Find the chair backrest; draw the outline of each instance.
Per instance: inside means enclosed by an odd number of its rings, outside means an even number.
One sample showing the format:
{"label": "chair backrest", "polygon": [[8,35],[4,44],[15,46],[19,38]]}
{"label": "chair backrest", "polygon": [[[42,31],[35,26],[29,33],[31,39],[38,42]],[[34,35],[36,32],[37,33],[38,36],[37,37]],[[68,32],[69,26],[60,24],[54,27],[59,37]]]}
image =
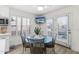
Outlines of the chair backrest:
{"label": "chair backrest", "polygon": [[37,43],[41,43],[40,44],[44,43],[44,38],[42,39],[38,39],[34,40],[36,44]]}
{"label": "chair backrest", "polygon": [[57,34],[54,34],[52,40],[52,44],[54,47],[55,43],[57,37]]}
{"label": "chair backrest", "polygon": [[57,36],[57,34],[54,34],[53,37],[56,42]]}
{"label": "chair backrest", "polygon": [[23,35],[21,33],[21,38],[23,45],[25,40],[25,39]]}
{"label": "chair backrest", "polygon": [[26,36],[23,34],[21,34],[21,38],[23,46],[25,46],[26,42],[27,43],[25,39],[26,39]]}
{"label": "chair backrest", "polygon": [[54,34],[51,36],[48,35],[46,39],[47,39],[47,43],[46,43],[45,47],[54,47],[55,45],[55,41],[57,36],[58,35]]}

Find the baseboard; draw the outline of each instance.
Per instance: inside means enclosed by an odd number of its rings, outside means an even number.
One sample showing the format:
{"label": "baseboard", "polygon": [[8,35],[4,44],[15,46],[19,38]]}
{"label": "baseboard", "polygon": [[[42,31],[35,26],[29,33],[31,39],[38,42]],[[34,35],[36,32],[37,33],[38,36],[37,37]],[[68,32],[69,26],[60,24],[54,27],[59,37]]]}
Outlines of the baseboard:
{"label": "baseboard", "polygon": [[60,44],[56,43],[55,44],[62,46],[66,48],[71,49],[71,48]]}

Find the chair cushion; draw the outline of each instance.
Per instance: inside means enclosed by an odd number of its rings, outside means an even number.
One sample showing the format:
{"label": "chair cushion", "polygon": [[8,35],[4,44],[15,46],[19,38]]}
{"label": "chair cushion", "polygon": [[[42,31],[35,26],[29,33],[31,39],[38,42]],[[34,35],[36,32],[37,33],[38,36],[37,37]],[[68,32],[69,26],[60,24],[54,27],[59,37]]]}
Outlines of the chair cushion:
{"label": "chair cushion", "polygon": [[44,46],[49,48],[54,47],[54,43],[53,45],[52,42],[48,42],[50,43],[45,43]]}

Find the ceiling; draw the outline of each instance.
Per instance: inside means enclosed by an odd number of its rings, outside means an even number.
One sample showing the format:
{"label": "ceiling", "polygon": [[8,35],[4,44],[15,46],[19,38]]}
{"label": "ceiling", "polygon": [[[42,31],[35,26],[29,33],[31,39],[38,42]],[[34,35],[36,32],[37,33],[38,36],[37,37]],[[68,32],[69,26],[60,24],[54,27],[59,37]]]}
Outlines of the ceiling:
{"label": "ceiling", "polygon": [[[33,14],[38,15],[44,14],[49,12],[62,8],[67,6],[65,5],[13,5],[9,6],[9,7],[13,8],[24,11],[24,12],[28,12]],[[43,7],[47,6],[45,7],[47,8],[42,8],[44,9],[40,11],[36,9],[40,6]]]}

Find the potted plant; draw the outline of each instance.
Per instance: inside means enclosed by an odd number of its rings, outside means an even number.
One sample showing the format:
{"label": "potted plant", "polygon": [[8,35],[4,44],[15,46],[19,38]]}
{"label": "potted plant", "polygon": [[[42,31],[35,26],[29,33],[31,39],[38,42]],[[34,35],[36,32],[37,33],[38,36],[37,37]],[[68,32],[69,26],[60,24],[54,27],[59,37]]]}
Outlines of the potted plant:
{"label": "potted plant", "polygon": [[36,35],[39,35],[41,30],[39,27],[35,27],[34,31]]}

